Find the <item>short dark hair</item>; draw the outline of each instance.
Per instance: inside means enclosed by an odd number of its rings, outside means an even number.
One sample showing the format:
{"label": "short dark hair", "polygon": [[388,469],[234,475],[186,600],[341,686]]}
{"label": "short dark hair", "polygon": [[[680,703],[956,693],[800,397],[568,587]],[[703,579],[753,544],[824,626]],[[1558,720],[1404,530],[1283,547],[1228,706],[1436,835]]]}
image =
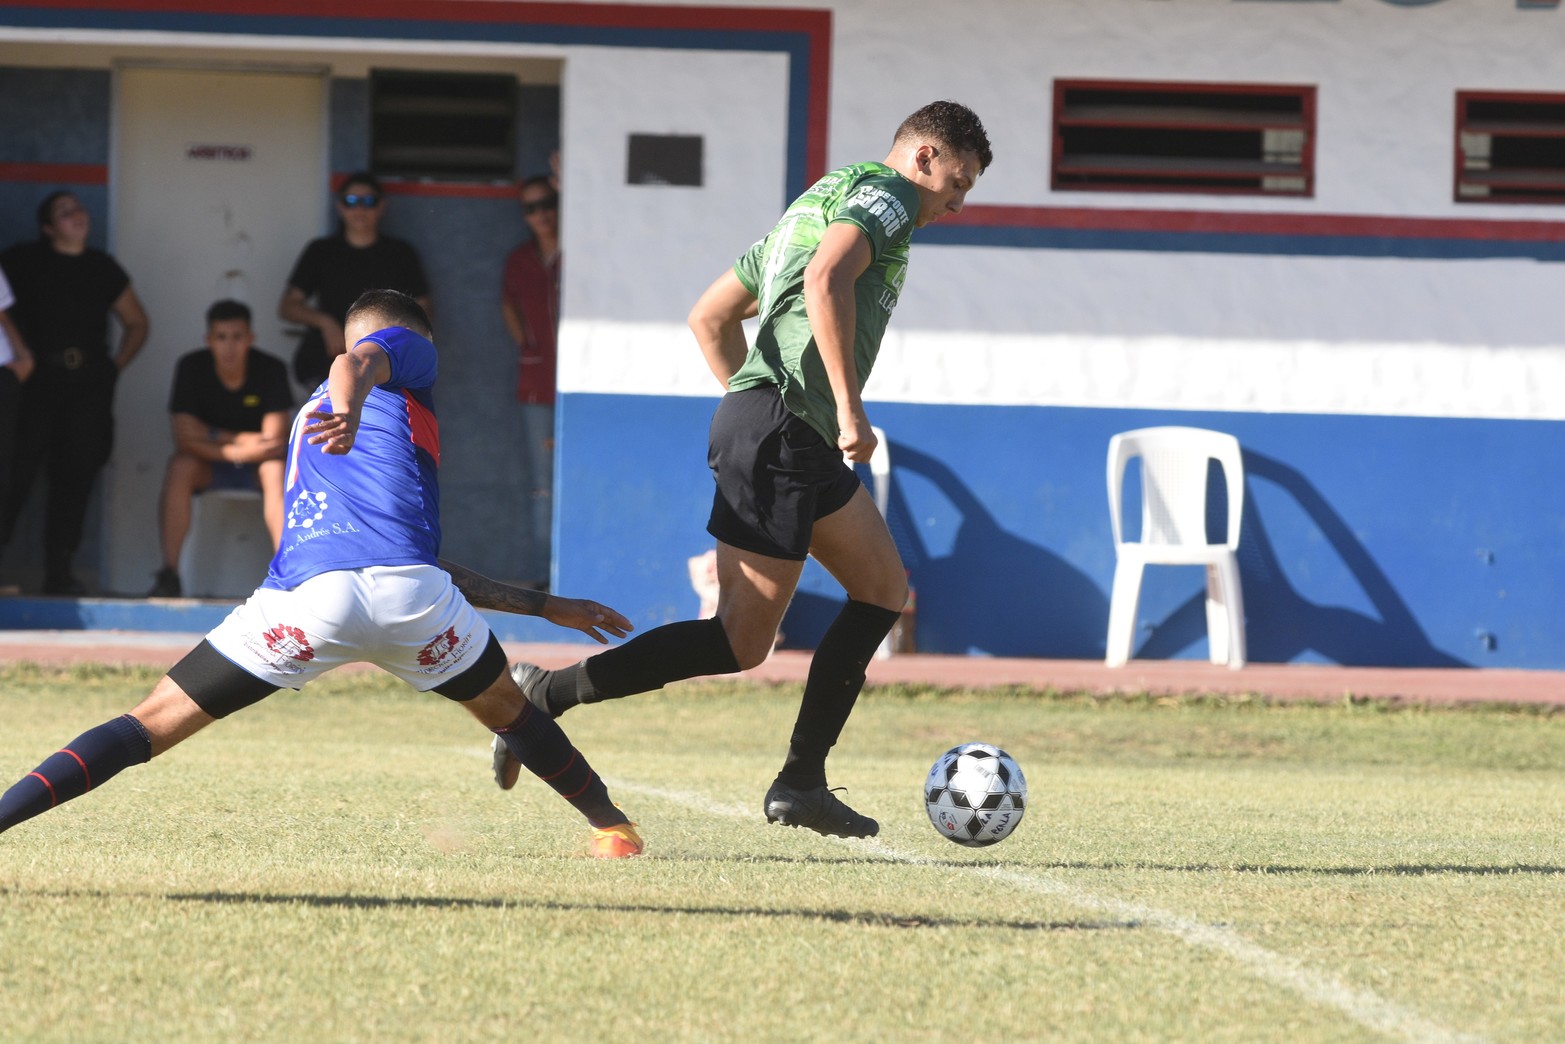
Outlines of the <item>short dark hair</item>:
{"label": "short dark hair", "polygon": [[349,185],[358,184],[364,185],[377,195],[385,195],[381,184],[374,174],[368,171],[356,171],[343,180],[338,192],[339,199]]}
{"label": "short dark hair", "polygon": [[517,182],[517,189],[518,193],[530,187],[544,187],[557,194],[551,175],[541,174],[534,174],[522,179]]}
{"label": "short dark hair", "polygon": [[36,211],[36,220],[40,237],[44,237],[44,229],[52,224],[52,209],[55,203],[63,198],[77,198],[73,192],[63,189],[52,192],[43,198]]}
{"label": "short dark hair", "polygon": [[426,312],[416,299],[402,292],[388,289],[364,291],[346,313],[344,326],[365,313],[372,316],[383,328],[389,326],[404,327],[433,340],[432,326]]}
{"label": "short dark hair", "polygon": [[971,151],[978,156],[981,174],[992,163],[992,150],[980,118],[971,109],[955,101],[941,100],[924,106],[906,118],[898,128],[893,142],[902,142],[910,138],[930,139],[958,152]]}
{"label": "short dark hair", "polygon": [[213,303],[206,312],[206,322],[209,327],[215,323],[236,320],[242,320],[248,325],[252,322],[252,312],[248,305],[233,299],[223,299]]}

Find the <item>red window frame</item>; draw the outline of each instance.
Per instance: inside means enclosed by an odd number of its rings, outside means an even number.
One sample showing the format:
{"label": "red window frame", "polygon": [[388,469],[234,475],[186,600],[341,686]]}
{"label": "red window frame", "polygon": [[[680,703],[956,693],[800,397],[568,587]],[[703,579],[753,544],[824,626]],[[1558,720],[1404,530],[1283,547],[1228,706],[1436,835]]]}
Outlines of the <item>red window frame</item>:
{"label": "red window frame", "polygon": [[[1141,192],[1313,197],[1315,189],[1316,88],[1312,85],[1072,79],[1054,81],[1051,189],[1058,191]],[[1169,132],[1190,131],[1193,146],[1204,133],[1263,133],[1270,130],[1295,131],[1303,135],[1297,163],[1267,162],[1261,154],[1252,159],[1195,155],[1184,157],[1167,153]],[[1104,132],[1143,130],[1163,137],[1163,155],[1093,154],[1067,148],[1073,128]],[[1298,102],[1291,112],[1288,106],[1255,107],[1255,100],[1275,100]],[[1154,104],[1129,104],[1149,94],[1162,95]],[[1231,98],[1236,104],[1224,106],[1221,101]],[[1128,104],[1114,104],[1121,97]]]}
{"label": "red window frame", "polygon": [[[1497,170],[1493,165],[1493,139],[1498,138],[1514,143],[1529,139],[1565,139],[1565,92],[1466,90],[1455,93],[1454,171],[1453,198],[1459,203],[1524,204],[1565,204],[1565,141],[1562,141],[1561,158],[1557,166],[1530,166],[1508,162]],[[1482,134],[1490,139],[1488,168],[1469,166],[1468,136]],[[1495,113],[1495,106],[1508,106],[1510,113]],[[1528,119],[1527,109],[1538,110]]]}

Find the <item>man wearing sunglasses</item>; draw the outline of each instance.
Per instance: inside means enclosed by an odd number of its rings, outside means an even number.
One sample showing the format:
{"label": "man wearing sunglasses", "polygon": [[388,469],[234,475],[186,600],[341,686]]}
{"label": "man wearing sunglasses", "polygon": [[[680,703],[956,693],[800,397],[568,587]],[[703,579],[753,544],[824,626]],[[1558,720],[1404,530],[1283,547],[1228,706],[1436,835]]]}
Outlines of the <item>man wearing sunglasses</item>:
{"label": "man wearing sunglasses", "polygon": [[507,256],[502,283],[501,310],[505,325],[519,352],[517,399],[521,405],[524,431],[521,461],[528,477],[532,562],[524,564],[535,585],[541,586],[548,573],[550,524],[552,513],[552,471],[556,354],[561,268],[559,236],[559,195],[549,175],[534,175],[517,186],[522,214],[532,236]]}
{"label": "man wearing sunglasses", "polygon": [[385,194],[378,180],[367,171],[350,175],[342,184],[334,200],[339,226],[337,234],[310,241],[296,262],[279,305],[280,317],[305,329],[293,359],[294,377],[307,389],[313,389],[325,379],[332,359],[346,351],[343,322],[349,308],[365,290],[392,288],[415,298],[426,311],[430,309],[428,280],[418,254],[408,242],[378,232],[386,210]]}

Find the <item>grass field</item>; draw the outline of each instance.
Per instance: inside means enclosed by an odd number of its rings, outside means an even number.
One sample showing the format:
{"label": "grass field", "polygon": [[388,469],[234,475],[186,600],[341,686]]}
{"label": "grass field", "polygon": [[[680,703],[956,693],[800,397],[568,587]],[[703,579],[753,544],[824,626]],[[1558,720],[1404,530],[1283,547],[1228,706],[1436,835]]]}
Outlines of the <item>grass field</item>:
{"label": "grass field", "polygon": [[[0,1039],[8,1041],[649,1039],[748,1040],[1565,1040],[1565,715],[1497,709],[1436,710],[997,693],[866,692],[833,761],[833,782],[884,827],[875,841],[837,841],[766,824],[758,809],[794,716],[797,690],[702,683],[574,712],[562,721],[643,828],[648,857],[607,863],[584,858],[585,830],[566,805],[530,777],[507,795],[488,780],[487,734],[440,697],[416,695],[378,673],[328,678],[303,694],[281,693],[97,791],[0,836]],[[76,734],[134,703],[155,674],[82,667],[65,672],[0,666],[0,789]],[[992,849],[968,850],[941,839],[926,822],[918,787],[937,753],[972,738],[1003,745],[1026,769],[1032,802],[1016,835]]]}

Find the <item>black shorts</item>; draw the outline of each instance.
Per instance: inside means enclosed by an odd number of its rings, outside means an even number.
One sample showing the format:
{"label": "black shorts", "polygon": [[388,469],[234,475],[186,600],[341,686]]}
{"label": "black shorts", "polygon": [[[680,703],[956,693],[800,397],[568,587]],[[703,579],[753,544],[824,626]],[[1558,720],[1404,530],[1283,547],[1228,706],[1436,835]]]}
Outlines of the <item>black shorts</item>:
{"label": "black shorts", "polygon": [[846,506],[861,484],[840,450],[784,406],[778,387],[765,385],[724,395],[714,415],[710,431],[709,462],[717,484],[707,530],[716,539],[737,548],[781,559],[802,561],[808,556],[814,522]]}

